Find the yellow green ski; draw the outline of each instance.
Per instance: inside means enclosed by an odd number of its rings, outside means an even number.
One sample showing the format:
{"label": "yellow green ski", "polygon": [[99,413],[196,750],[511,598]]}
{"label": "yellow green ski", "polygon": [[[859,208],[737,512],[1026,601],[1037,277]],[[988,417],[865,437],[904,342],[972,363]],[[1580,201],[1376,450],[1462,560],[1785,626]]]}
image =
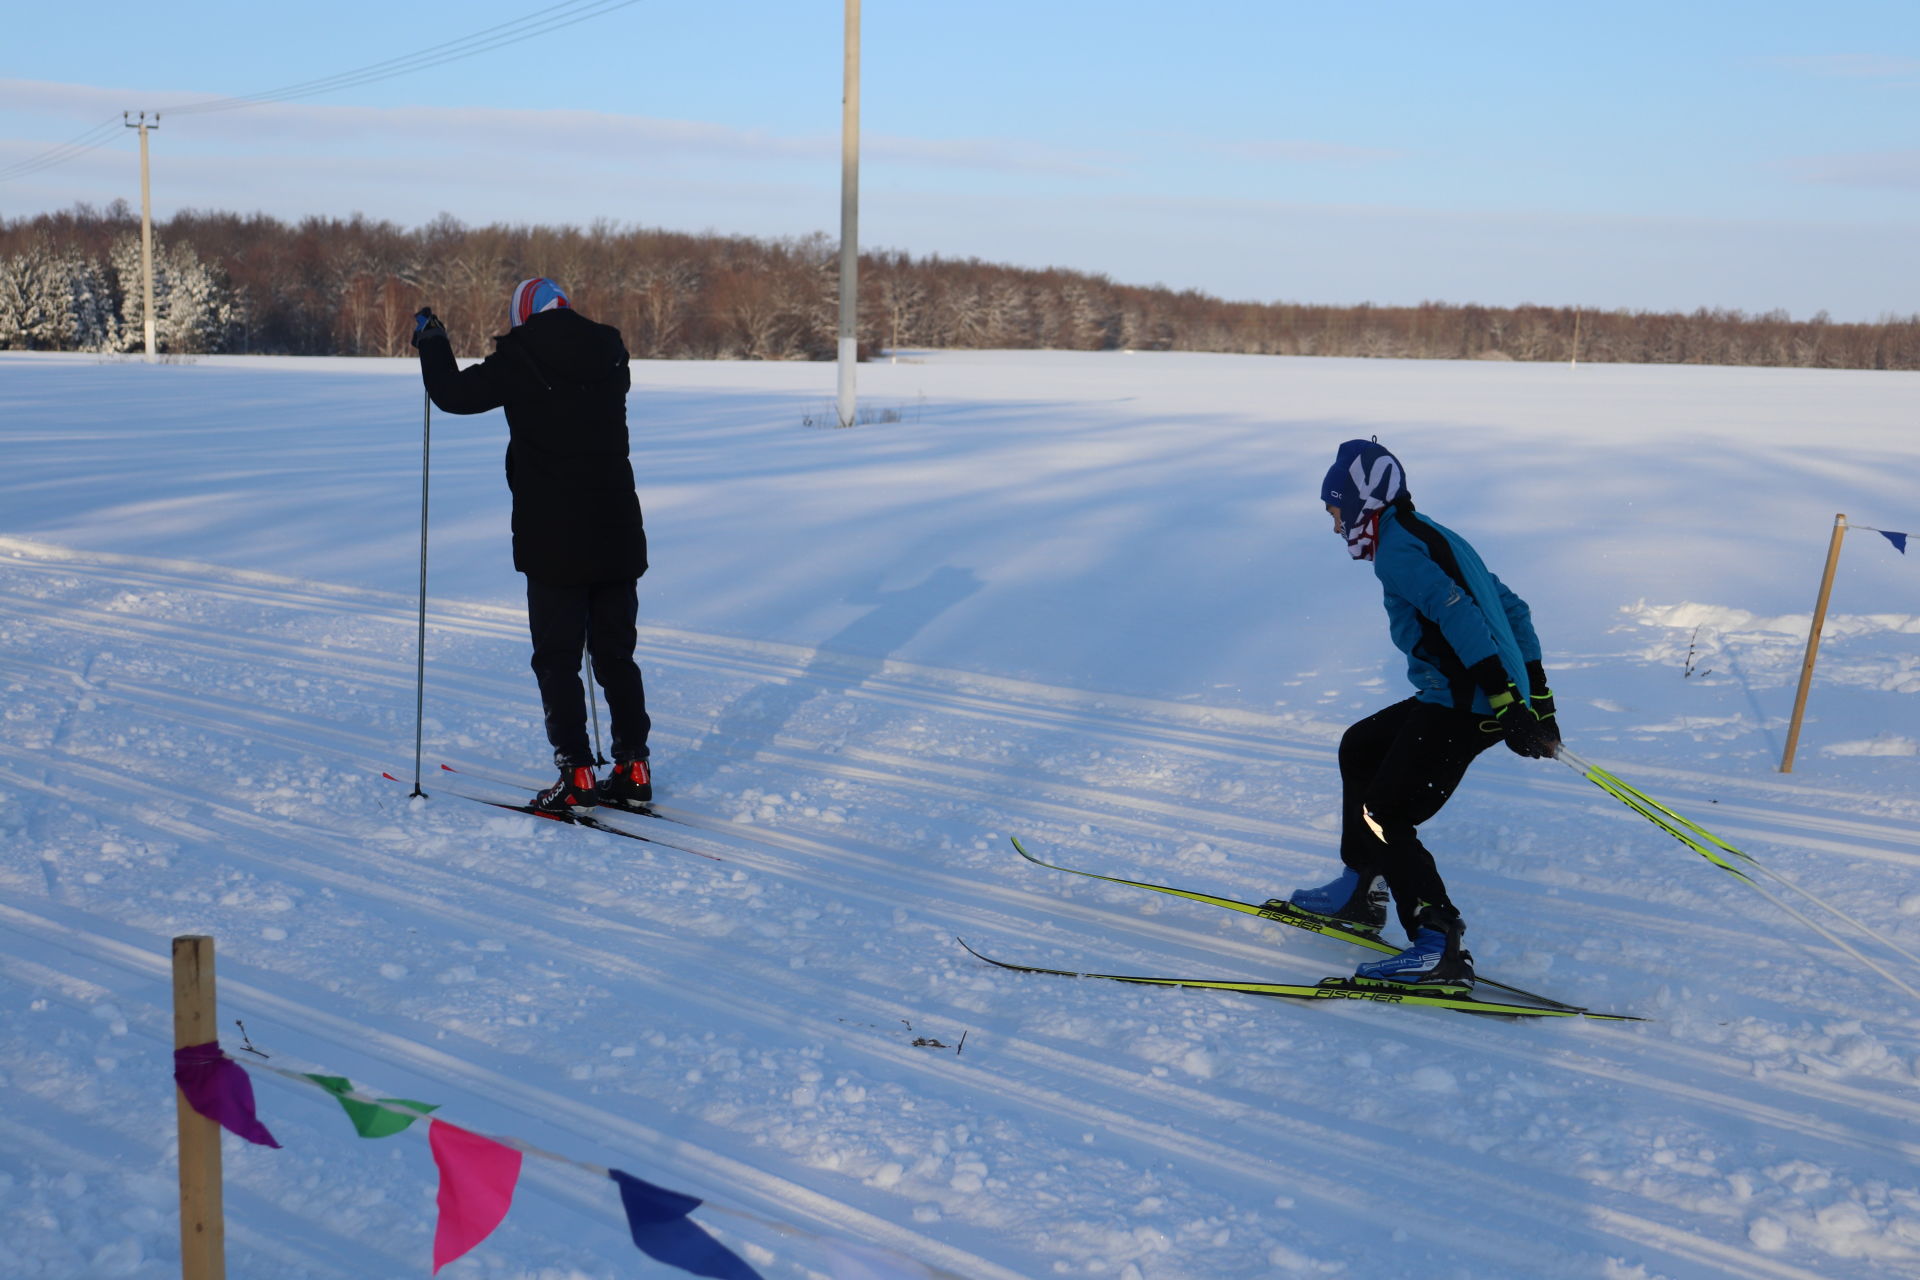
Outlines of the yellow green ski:
{"label": "yellow green ski", "polygon": [[1013,963],[987,956],[957,937],[959,944],[979,960],[1010,971],[1082,978],[1096,978],[1132,984],[1217,990],[1301,1000],[1359,1000],[1382,1004],[1436,1007],[1489,1016],[1522,1018],[1555,1017],[1581,1017],[1611,1021],[1644,1021],[1638,1016],[1597,1012],[1585,1008],[1486,1001],[1469,994],[1454,994],[1383,983],[1368,983],[1349,978],[1328,977],[1315,984],[1292,984],[1229,980],[1197,979],[1084,972]]}
{"label": "yellow green ski", "polygon": [[[1013,848],[1027,861],[1049,869],[1166,894],[1251,915],[1347,942],[1385,954],[1393,954],[1401,949],[1369,932],[1343,927],[1339,923],[1301,910],[1282,900],[1276,899],[1258,905],[1220,896],[1151,883],[1114,877],[1043,861],[1027,850],[1018,837],[1011,837]],[[1476,985],[1490,987],[1544,1006],[1569,1012],[1583,1012],[1585,1007],[1555,1000],[1482,976],[1476,978]]]}

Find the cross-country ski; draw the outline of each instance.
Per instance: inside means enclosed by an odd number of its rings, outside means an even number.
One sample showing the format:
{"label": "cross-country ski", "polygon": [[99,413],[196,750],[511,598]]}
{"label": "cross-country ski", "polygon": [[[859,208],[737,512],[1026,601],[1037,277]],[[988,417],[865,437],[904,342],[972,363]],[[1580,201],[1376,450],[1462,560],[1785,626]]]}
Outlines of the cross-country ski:
{"label": "cross-country ski", "polygon": [[1331,977],[1312,984],[1290,984],[1243,980],[1127,975],[1066,970],[1011,962],[985,955],[961,939],[956,939],[969,954],[996,967],[1017,972],[1109,980],[1130,984],[1232,992],[1300,1000],[1355,1000],[1378,1004],[1439,1008],[1487,1016],[1524,1017],[1582,1017],[1605,1021],[1643,1021],[1639,1017],[1563,1005],[1490,1001],[1473,995],[1437,990],[1431,986]]}

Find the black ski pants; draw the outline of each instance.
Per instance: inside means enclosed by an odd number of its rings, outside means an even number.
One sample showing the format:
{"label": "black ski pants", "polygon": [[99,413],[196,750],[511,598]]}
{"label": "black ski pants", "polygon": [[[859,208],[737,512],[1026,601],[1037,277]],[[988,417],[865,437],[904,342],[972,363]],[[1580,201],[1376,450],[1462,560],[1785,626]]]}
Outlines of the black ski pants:
{"label": "black ski pants", "polygon": [[584,586],[556,585],[527,577],[529,623],[533,648],[531,665],[541,692],[546,731],[560,769],[595,764],[587,729],[586,691],[580,678],[583,648],[591,655],[593,677],[604,692],[609,713],[612,754],[615,762],[647,758],[651,722],[646,708],[642,674],[633,657],[636,642],[637,582],[631,579]]}
{"label": "black ski pants", "polygon": [[1484,716],[1411,699],[1384,708],[1348,728],[1338,751],[1343,797],[1341,852],[1343,863],[1361,873],[1384,875],[1401,923],[1410,936],[1422,902],[1453,909],[1433,857],[1419,839],[1416,828],[1436,814],[1454,792],[1472,761],[1491,745],[1504,739],[1503,732],[1483,730]]}

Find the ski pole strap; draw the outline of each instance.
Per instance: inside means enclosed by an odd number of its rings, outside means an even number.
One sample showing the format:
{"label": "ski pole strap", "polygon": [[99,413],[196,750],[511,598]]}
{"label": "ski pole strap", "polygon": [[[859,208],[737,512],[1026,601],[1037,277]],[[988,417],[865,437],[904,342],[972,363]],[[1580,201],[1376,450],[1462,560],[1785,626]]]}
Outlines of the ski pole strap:
{"label": "ski pole strap", "polygon": [[1723,851],[1751,864],[1755,861],[1747,854],[1681,815],[1666,807],[1609,772],[1590,763],[1563,747],[1555,755],[1566,764],[1594,784],[1704,858],[1739,879],[1753,884],[1752,877],[1721,855]]}

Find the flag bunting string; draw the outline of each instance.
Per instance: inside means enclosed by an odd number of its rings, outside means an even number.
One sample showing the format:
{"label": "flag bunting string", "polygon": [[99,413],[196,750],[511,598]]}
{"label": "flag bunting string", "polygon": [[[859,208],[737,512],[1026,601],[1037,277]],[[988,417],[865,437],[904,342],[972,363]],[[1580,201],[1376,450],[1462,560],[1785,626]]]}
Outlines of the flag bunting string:
{"label": "flag bunting string", "polygon": [[616,1185],[634,1245],[649,1257],[686,1273],[718,1280],[765,1280],[746,1260],[711,1235],[689,1216],[694,1209],[809,1243],[827,1260],[834,1280],[967,1280],[963,1277],[884,1248],[826,1237],[777,1221],[664,1188],[629,1173],[549,1151],[515,1137],[484,1134],[456,1126],[435,1115],[436,1105],[366,1094],[345,1077],[300,1072],[228,1054],[215,1042],[175,1050],[175,1079],[193,1110],[252,1143],[280,1147],[256,1115],[249,1073],[264,1072],[325,1092],[341,1105],[362,1138],[389,1137],[427,1120],[429,1143],[441,1177],[433,1261],[434,1272],[478,1245],[505,1219],[525,1156],[580,1170]]}

